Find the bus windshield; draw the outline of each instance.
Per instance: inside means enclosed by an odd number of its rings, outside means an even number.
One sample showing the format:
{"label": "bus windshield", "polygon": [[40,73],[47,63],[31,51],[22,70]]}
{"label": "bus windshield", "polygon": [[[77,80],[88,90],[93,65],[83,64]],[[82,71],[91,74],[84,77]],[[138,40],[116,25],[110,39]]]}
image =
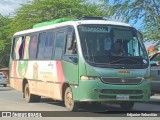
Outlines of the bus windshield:
{"label": "bus windshield", "polygon": [[148,67],[148,59],[146,51],[144,46],[142,42],[142,38],[138,35],[138,33],[135,29],[131,27],[127,27],[106,25],[90,25],[86,24],[88,25],[79,25],[78,28],[82,47],[83,55],[86,61],[94,66],[108,67],[117,68],[144,68]]}

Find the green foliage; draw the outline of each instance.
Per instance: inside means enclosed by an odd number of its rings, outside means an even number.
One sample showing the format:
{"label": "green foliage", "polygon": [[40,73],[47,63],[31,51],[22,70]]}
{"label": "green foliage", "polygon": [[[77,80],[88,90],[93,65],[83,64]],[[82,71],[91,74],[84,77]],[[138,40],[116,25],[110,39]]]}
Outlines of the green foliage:
{"label": "green foliage", "polygon": [[22,6],[17,12],[17,14],[13,23],[15,31],[18,31],[30,28],[32,28],[33,25],[37,23],[48,21],[60,18],[68,17],[69,18],[79,18],[83,16],[107,16],[107,12],[104,12],[101,5],[91,4],[90,4],[86,2],[88,0],[57,0],[59,1],[53,0],[34,0],[28,4]]}
{"label": "green foliage", "polygon": [[[133,19],[136,24],[137,20],[142,19],[143,21],[143,22],[140,29],[144,34],[148,41],[149,40],[160,40],[160,1],[158,0],[112,0],[114,1],[113,5],[110,6],[109,11],[110,15],[113,16],[113,15],[128,22]],[[100,0],[107,2],[109,5],[109,0]]]}
{"label": "green foliage", "polygon": [[11,41],[11,37],[10,39],[11,34],[9,24],[11,23],[12,19],[10,18],[4,17],[0,15],[0,24],[1,22],[0,27],[0,57],[1,55],[0,60],[0,67],[7,67],[8,65],[9,60],[9,56]]}

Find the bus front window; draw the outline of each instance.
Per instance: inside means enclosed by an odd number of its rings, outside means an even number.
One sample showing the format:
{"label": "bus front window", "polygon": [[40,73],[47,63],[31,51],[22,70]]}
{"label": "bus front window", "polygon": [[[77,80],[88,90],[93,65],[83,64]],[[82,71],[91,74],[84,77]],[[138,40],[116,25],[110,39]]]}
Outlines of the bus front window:
{"label": "bus front window", "polygon": [[121,68],[122,66],[125,68],[131,68],[131,65],[138,68],[143,68],[148,67],[148,59],[146,51],[142,42],[138,36],[136,30],[130,27],[111,26],[103,25],[81,25],[78,27],[80,36],[83,55],[86,61],[94,66],[111,67]]}

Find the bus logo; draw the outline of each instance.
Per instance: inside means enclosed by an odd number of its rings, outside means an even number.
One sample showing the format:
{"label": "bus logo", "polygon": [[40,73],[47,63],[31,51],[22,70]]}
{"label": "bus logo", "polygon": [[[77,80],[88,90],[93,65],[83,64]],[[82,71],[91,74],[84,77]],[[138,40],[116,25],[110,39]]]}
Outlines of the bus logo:
{"label": "bus logo", "polygon": [[126,81],[123,77],[121,80],[122,84],[123,83],[127,82],[127,79]]}

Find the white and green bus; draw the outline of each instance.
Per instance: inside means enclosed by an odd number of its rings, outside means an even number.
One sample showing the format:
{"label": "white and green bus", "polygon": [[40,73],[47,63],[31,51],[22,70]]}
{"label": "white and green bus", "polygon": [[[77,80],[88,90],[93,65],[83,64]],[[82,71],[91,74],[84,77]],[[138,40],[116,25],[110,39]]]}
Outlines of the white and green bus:
{"label": "white and green bus", "polygon": [[[84,102],[96,102],[100,103],[105,102],[111,102],[118,103],[122,108],[131,109],[136,101],[148,101],[150,97],[150,82],[147,80],[150,75],[150,69],[149,62],[146,50],[142,41],[142,38],[137,30],[128,24],[119,22],[109,21],[105,19],[97,17],[85,17],[81,19],[64,19],[64,18],[53,21],[36,24],[33,29],[21,31],[14,34],[10,57],[10,73],[9,77],[11,86],[17,90],[22,91],[25,99],[28,102],[36,102],[40,101],[42,95],[56,100],[64,101],[65,107],[70,111],[78,110],[79,103]],[[125,55],[119,55],[111,54],[114,45],[119,39]]]}

